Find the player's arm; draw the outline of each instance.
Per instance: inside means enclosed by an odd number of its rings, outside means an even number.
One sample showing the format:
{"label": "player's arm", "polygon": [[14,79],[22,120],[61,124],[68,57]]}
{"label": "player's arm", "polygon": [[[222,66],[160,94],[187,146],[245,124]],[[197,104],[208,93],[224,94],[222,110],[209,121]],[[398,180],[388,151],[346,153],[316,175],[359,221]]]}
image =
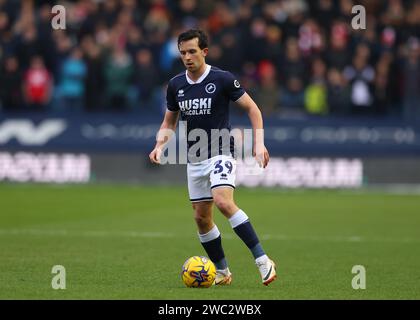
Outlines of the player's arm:
{"label": "player's arm", "polygon": [[269,155],[268,151],[265,146],[264,141],[263,120],[261,112],[256,104],[250,96],[245,92],[236,102],[242,109],[246,111],[250,119],[253,130],[253,155],[260,166],[264,168],[266,167],[269,161]]}
{"label": "player's arm", "polygon": [[151,162],[156,164],[160,164],[160,157],[164,146],[170,138],[172,134],[174,134],[179,116],[179,111],[173,111],[167,110],[165,114],[164,118],[157,135],[156,144],[149,156]]}

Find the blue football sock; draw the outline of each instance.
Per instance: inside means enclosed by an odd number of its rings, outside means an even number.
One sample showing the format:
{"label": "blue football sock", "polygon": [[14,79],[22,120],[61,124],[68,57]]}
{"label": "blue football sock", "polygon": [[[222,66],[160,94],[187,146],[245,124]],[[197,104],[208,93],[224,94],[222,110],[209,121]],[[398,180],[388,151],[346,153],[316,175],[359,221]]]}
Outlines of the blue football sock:
{"label": "blue football sock", "polygon": [[208,255],[210,259],[215,265],[217,269],[223,269],[227,268],[227,263],[224,255],[224,251],[221,244],[221,237],[219,234],[219,237],[213,240],[207,242],[201,243]]}
{"label": "blue football sock", "polygon": [[260,243],[255,231],[246,214],[241,210],[236,213],[229,219],[233,229],[235,232],[248,247],[252,253],[255,259],[265,255],[265,253]]}
{"label": "blue football sock", "polygon": [[214,226],[208,233],[204,234],[199,234],[200,241],[210,259],[215,265],[217,269],[225,269],[228,267],[227,262],[225,258],[223,247],[222,248],[221,236],[217,226]]}

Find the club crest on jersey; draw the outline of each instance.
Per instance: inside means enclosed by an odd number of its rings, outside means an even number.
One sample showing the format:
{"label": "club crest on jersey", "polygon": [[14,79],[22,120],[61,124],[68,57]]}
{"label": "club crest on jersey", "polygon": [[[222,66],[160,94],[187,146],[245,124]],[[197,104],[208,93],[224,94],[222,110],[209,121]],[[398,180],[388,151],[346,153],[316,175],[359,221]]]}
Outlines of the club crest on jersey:
{"label": "club crest on jersey", "polygon": [[216,87],[214,83],[208,83],[205,87],[205,91],[209,94],[211,94],[215,92],[216,88]]}

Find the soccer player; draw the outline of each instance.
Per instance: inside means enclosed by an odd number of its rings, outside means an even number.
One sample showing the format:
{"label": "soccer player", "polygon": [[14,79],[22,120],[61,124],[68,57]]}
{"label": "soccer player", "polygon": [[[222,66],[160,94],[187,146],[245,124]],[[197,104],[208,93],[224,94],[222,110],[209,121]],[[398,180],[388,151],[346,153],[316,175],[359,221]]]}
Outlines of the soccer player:
{"label": "soccer player", "polygon": [[[262,278],[262,284],[267,285],[276,279],[275,264],[266,254],[246,213],[237,206],[234,201],[235,177],[236,163],[232,146],[232,139],[228,139],[228,147],[222,142],[226,139],[211,136],[214,129],[230,131],[229,116],[229,102],[233,101],[247,112],[253,128],[253,154],[260,167],[265,168],[269,160],[269,155],[264,143],[262,134],[263,124],[261,112],[255,103],[231,73],[206,64],[205,59],[208,52],[208,37],[203,31],[193,29],[180,34],[178,38],[178,48],[186,71],[175,76],[169,81],[167,91],[167,109],[159,132],[169,129],[175,131],[179,116],[187,125],[187,137],[194,128],[204,130],[210,138],[208,142],[208,150],[192,152],[194,141],[187,141],[188,153],[188,159],[187,170],[189,195],[195,215],[199,239],[210,259],[215,263],[217,271],[215,285],[227,285],[231,283],[232,277],[222,246],[221,235],[213,220],[213,203],[229,221],[234,231],[251,251]],[[152,163],[159,164],[163,148],[168,139],[158,139],[155,147],[149,156]],[[199,154],[202,158],[194,159]],[[217,146],[215,155],[215,141]]]}

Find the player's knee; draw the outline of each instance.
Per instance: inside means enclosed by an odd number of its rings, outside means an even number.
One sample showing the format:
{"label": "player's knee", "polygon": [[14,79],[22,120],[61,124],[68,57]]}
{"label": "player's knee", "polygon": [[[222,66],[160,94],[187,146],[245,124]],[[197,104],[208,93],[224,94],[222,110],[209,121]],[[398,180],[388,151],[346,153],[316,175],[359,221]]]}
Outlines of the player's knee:
{"label": "player's knee", "polygon": [[214,202],[217,208],[223,213],[230,212],[234,206],[234,205],[233,201],[225,197],[221,196],[217,196],[215,197],[214,198]]}
{"label": "player's knee", "polygon": [[212,222],[211,219],[212,218],[206,215],[202,214],[201,214],[198,212],[196,212],[194,218],[197,225],[201,228],[205,228],[210,226]]}

